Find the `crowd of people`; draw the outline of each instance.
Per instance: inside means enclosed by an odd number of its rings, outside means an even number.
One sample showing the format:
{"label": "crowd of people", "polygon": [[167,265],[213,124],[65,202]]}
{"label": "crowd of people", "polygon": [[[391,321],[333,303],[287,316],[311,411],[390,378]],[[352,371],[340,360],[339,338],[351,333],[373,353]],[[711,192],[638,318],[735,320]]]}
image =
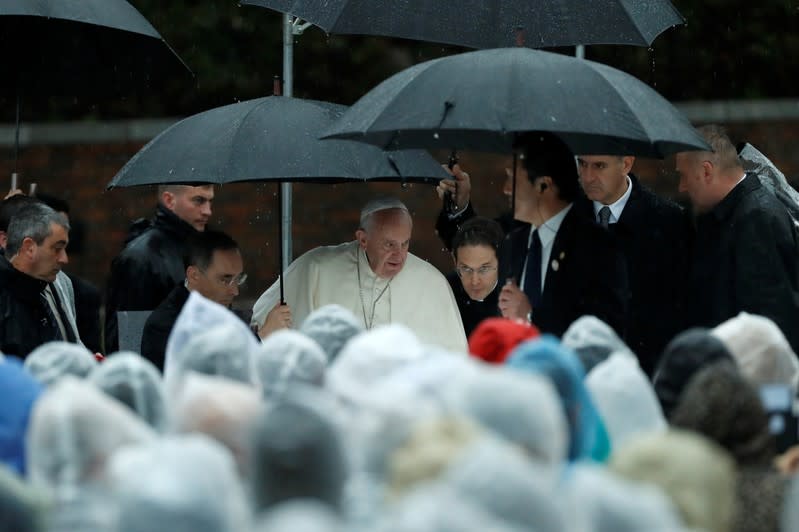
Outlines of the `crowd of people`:
{"label": "crowd of people", "polygon": [[[535,531],[791,532],[799,530],[799,429],[794,407],[799,382],[799,223],[755,173],[744,171],[734,145],[722,128],[710,125],[698,129],[714,151],[678,153],[675,166],[694,213],[656,195],[632,174],[634,156],[611,154],[575,154],[553,134],[531,133],[521,137],[503,189],[512,210],[495,220],[480,216],[470,196],[470,176],[457,164],[437,189],[445,203],[437,222],[438,234],[453,256],[453,270],[446,275],[410,251],[414,227],[410,210],[396,198],[375,198],[363,207],[353,242],[315,248],[297,258],[244,318],[230,309],[247,277],[238,244],[230,235],[209,227],[215,188],[207,185],[162,185],[154,221],[136,224],[112,266],[105,298],[104,346],[98,347],[97,295],[64,272],[71,226],[63,208],[16,193],[0,204],[0,390],[0,518],[6,530],[190,531]],[[148,311],[138,348],[123,351],[117,312]]]}

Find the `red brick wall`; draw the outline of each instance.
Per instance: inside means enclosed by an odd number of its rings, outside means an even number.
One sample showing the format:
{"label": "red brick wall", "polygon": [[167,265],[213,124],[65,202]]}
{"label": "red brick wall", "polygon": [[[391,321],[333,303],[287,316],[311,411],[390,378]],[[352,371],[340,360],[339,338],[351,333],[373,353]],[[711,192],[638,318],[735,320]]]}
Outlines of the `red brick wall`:
{"label": "red brick wall", "polygon": [[[140,148],[141,143],[107,144],[39,145],[23,148],[18,165],[23,185],[36,181],[41,191],[60,196],[70,202],[73,219],[81,219],[87,226],[87,246],[82,254],[70,256],[69,270],[104,287],[111,260],[120,249],[130,220],[151,216],[156,199],[155,189],[151,187],[105,190],[107,184],[128,159]],[[294,184],[294,257],[317,245],[338,243],[353,238],[361,205],[375,193],[393,193],[405,202],[414,214],[415,224],[412,251],[445,271],[452,265],[432,229],[440,204],[431,186],[415,185],[353,183],[336,185]],[[276,277],[279,265],[277,184],[236,184],[217,188],[214,222],[216,226],[230,233],[242,247],[246,270],[251,277],[239,298],[242,306],[257,297]],[[727,126],[734,140],[747,140],[769,156],[789,178],[799,176],[799,121],[798,122],[735,123]],[[461,162],[473,177],[473,200],[481,214],[494,216],[508,205],[501,193],[504,159],[496,155],[461,153]],[[638,176],[666,196],[677,197],[673,158],[662,161],[637,159],[634,170]],[[10,176],[13,165],[13,150],[4,146],[0,151],[0,175]],[[441,153],[440,160],[445,161],[447,155]]]}

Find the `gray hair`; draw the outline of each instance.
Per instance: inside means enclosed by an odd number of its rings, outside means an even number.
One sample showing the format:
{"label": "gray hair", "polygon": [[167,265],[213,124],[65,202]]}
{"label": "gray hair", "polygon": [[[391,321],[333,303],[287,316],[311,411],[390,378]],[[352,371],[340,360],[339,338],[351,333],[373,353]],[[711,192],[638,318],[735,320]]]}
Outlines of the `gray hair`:
{"label": "gray hair", "polygon": [[374,214],[386,210],[398,209],[403,211],[408,214],[409,218],[411,217],[409,210],[402,201],[394,197],[381,197],[369,201],[362,209],[360,215],[360,228],[364,230],[368,231],[373,220]]}
{"label": "gray hair", "polygon": [[45,204],[36,202],[23,207],[14,215],[9,223],[7,234],[6,257],[12,257],[18,253],[25,238],[31,238],[37,245],[41,245],[52,233],[52,224],[60,226],[69,231],[70,227],[66,217]]}

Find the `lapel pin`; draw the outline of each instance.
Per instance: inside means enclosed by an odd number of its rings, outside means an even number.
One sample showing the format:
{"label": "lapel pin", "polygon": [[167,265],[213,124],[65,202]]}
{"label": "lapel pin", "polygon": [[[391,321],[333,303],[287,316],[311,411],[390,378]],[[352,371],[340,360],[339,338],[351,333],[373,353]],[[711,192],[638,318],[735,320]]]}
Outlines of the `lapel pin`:
{"label": "lapel pin", "polygon": [[551,267],[553,271],[558,271],[559,267],[559,263],[557,259],[553,259],[551,263]]}

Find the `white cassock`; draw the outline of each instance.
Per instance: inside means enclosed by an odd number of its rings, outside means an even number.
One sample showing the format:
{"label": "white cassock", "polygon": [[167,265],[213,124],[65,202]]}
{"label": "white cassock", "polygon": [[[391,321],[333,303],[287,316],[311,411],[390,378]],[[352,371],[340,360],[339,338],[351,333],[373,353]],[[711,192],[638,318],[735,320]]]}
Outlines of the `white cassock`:
{"label": "white cassock", "polygon": [[[375,276],[357,240],[335,246],[324,246],[310,250],[292,262],[283,274],[285,302],[290,306],[294,323],[299,325],[313,311],[322,306],[335,303],[348,309],[363,322],[365,328],[370,329],[379,325],[399,323],[409,327],[423,343],[438,345],[451,351],[464,353],[468,351],[466,336],[456,302],[446,278],[432,265],[410,253],[401,271],[389,280]],[[262,325],[269,311],[279,302],[280,292],[278,280],[254,304],[252,321]]]}

